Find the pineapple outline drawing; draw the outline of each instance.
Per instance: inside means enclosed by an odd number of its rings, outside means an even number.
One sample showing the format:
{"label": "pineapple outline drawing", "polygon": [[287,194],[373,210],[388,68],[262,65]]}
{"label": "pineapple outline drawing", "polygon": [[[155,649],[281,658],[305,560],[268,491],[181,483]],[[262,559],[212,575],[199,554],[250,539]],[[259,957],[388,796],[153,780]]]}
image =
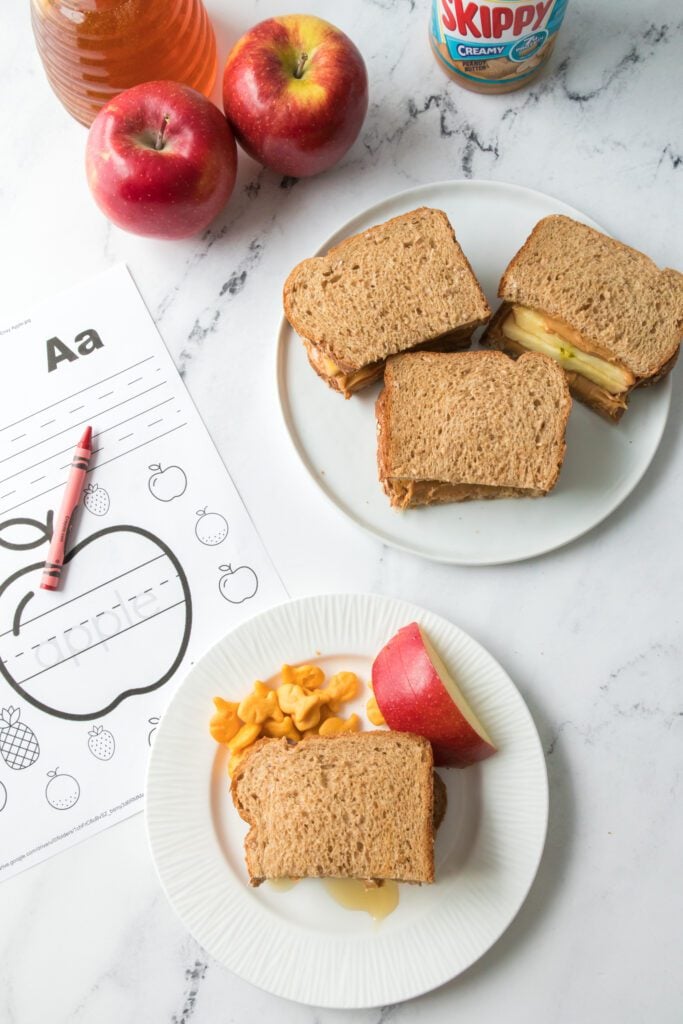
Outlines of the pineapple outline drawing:
{"label": "pineapple outline drawing", "polygon": [[40,747],[35,733],[26,725],[20,721],[21,709],[10,706],[0,710],[0,754],[8,767],[14,770],[21,770],[29,767],[36,762],[40,753]]}

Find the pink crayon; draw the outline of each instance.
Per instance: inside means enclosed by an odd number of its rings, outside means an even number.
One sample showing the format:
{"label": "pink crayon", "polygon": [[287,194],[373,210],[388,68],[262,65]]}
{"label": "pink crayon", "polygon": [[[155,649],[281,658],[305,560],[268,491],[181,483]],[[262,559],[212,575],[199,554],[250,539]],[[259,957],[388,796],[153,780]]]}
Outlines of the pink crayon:
{"label": "pink crayon", "polygon": [[92,452],[92,429],[89,425],[84,432],[75,450],[62,500],[57,517],[41,580],[40,587],[46,590],[58,590],[65,553],[66,541],[73,514],[80,501]]}

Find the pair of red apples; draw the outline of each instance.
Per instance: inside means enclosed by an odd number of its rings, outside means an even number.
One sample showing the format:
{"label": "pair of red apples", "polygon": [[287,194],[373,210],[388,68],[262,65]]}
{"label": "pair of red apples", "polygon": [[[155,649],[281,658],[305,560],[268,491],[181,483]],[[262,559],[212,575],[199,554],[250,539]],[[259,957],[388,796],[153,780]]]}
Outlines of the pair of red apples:
{"label": "pair of red apples", "polygon": [[224,116],[206,97],[186,86],[166,81],[143,83],[120,94],[103,107],[91,126],[86,149],[86,169],[89,186],[98,205],[109,219],[125,230],[148,236],[171,239],[188,237],[203,231],[225,206],[234,188],[237,170],[235,137],[247,154],[278,173],[295,178],[314,175],[333,166],[355,142],[368,109],[367,70],[358,49],[344,33],[321,19],[303,14],[268,19],[252,28],[234,46],[225,65],[223,81]]}

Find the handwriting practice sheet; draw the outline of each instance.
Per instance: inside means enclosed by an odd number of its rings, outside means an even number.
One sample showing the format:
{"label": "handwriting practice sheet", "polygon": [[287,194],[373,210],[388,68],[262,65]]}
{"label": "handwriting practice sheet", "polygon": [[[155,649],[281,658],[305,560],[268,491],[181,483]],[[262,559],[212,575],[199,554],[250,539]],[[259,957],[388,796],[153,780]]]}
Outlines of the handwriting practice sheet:
{"label": "handwriting practice sheet", "polygon": [[[247,617],[286,598],[285,590],[125,266],[119,266],[45,303],[33,316],[16,324],[0,325],[0,344],[6,351],[0,396],[0,881],[142,808],[145,765],[160,717],[176,685],[205,650]],[[86,425],[93,425],[93,453],[81,502],[73,520],[59,590],[40,590],[40,578],[75,447]]]}

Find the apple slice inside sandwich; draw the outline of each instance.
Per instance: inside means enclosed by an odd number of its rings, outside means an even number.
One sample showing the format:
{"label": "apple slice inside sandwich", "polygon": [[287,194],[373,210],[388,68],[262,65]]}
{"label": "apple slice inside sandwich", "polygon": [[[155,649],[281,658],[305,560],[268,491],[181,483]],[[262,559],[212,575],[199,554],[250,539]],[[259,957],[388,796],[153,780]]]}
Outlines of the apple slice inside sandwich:
{"label": "apple slice inside sandwich", "polygon": [[401,628],[379,652],[372,666],[372,685],[376,701],[390,729],[415,733],[430,739],[436,766],[466,767],[492,755],[496,749],[483,726],[440,657],[417,623],[413,622]]}

